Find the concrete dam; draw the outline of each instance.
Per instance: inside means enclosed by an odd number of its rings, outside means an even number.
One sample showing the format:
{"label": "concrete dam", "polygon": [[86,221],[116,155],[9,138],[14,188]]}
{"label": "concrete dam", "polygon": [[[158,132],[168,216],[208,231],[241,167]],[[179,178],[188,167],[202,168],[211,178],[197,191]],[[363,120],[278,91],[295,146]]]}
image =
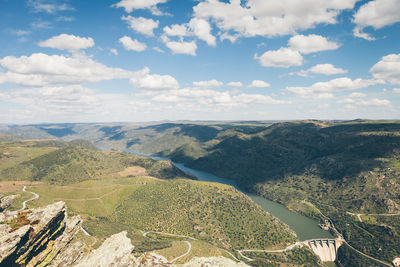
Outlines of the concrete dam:
{"label": "concrete dam", "polygon": [[338,249],[343,243],[344,242],[340,239],[312,239],[314,240],[309,240],[302,242],[302,243],[308,247],[317,255],[318,255],[323,262],[332,262],[336,260],[337,253]]}

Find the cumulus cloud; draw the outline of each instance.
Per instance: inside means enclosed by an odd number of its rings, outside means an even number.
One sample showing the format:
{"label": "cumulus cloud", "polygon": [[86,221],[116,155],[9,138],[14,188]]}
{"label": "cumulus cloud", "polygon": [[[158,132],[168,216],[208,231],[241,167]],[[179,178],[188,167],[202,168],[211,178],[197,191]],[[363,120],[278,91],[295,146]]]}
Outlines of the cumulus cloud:
{"label": "cumulus cloud", "polygon": [[166,91],[161,94],[154,95],[152,99],[153,101],[164,102],[183,102],[203,105],[204,106],[221,106],[226,107],[243,106],[256,104],[260,105],[267,104],[289,104],[289,102],[275,99],[271,97],[266,95],[256,94],[251,94],[237,93],[233,91],[226,91],[222,92],[214,90],[209,89],[197,88],[182,88],[184,89],[172,90]]}
{"label": "cumulus cloud", "polygon": [[64,113],[64,114],[88,111],[98,104],[97,98],[93,90],[79,85],[70,85],[68,86],[46,87],[26,89],[21,89],[8,93],[7,97],[7,101],[35,109],[36,111],[40,110],[45,112],[52,109],[52,114],[56,113]]}
{"label": "cumulus cloud", "polygon": [[301,52],[303,54],[307,54],[312,53],[329,50],[334,50],[340,47],[340,45],[334,42],[329,41],[324,37],[319,35],[311,34],[307,36],[303,35],[296,35],[290,38],[288,43],[290,47],[294,50]]}
{"label": "cumulus cloud", "polygon": [[242,87],[243,85],[243,83],[241,82],[230,82],[226,85],[234,87]]}
{"label": "cumulus cloud", "polygon": [[147,47],[145,43],[142,43],[135,39],[133,41],[130,37],[126,36],[123,36],[125,37],[120,38],[119,41],[123,45],[126,50],[131,50],[139,52],[146,50]]}
{"label": "cumulus cloud", "polygon": [[310,86],[306,87],[286,87],[286,91],[287,90],[298,95],[302,97],[308,98],[321,99],[326,99],[333,98],[333,93],[339,91],[354,90],[371,86],[381,83],[381,81],[373,79],[370,80],[358,79],[353,80],[344,76],[343,78],[339,78],[331,80],[327,82],[317,82]]}
{"label": "cumulus cloud", "polygon": [[189,35],[188,29],[186,24],[176,24],[169,26],[165,26],[163,29],[165,34],[169,36],[177,36],[181,37]]}
{"label": "cumulus cloud", "polygon": [[344,69],[338,68],[331,64],[317,64],[309,69],[308,71],[312,73],[319,74],[327,75],[344,74],[348,72],[348,71]]}
{"label": "cumulus cloud", "polygon": [[173,54],[185,54],[189,55],[196,56],[196,54],[197,46],[195,41],[188,42],[180,41],[172,41],[167,38],[164,38],[163,40],[166,46],[171,50]]}
{"label": "cumulus cloud", "polygon": [[353,32],[356,37],[363,38],[370,41],[375,40],[375,38],[366,33],[363,32],[363,29],[370,26],[375,29],[379,29],[397,22],[400,22],[400,2],[397,0],[375,0],[368,2],[361,7],[354,16],[353,22],[357,25]]}
{"label": "cumulus cloud", "polygon": [[365,99],[367,100],[362,99],[347,98],[338,102],[340,103],[345,103],[357,106],[387,106],[391,104],[391,103],[389,100],[385,99],[371,98],[373,99]]}
{"label": "cumulus cloud", "polygon": [[216,38],[212,35],[211,31],[211,27],[208,21],[198,18],[192,18],[189,23],[181,24],[176,24],[169,26],[165,26],[163,30],[164,30],[165,35],[170,36],[184,37],[187,36],[195,36],[199,39],[204,41],[210,46],[216,46]]}
{"label": "cumulus cloud", "polygon": [[164,14],[157,8],[158,3],[159,4],[165,3],[169,0],[123,0],[113,5],[113,7],[120,7],[124,8],[127,13],[131,13],[133,10],[144,9],[150,10],[153,15],[160,15]]}
{"label": "cumulus cloud", "polygon": [[278,50],[271,50],[266,52],[260,56],[257,55],[257,54],[253,57],[258,60],[261,65],[265,67],[280,67],[287,68],[293,66],[299,66],[303,64],[303,58],[301,54],[297,51],[290,48],[285,48],[283,47]]}
{"label": "cumulus cloud", "polygon": [[63,34],[59,34],[61,35],[55,36],[47,40],[39,42],[38,45],[41,47],[47,47],[61,50],[76,51],[83,49],[86,49],[94,46],[95,45],[94,40],[90,37],[85,38],[73,35]]}
{"label": "cumulus cloud", "polygon": [[381,58],[381,60],[377,63],[370,69],[370,73],[372,74],[374,78],[378,79],[382,79],[392,84],[400,84],[400,54],[390,54]]}
{"label": "cumulus cloud", "polygon": [[270,84],[264,81],[260,80],[253,80],[249,86],[247,87],[252,88],[265,88],[270,86]]}
{"label": "cumulus cloud", "polygon": [[318,64],[306,70],[301,70],[301,71],[294,73],[300,76],[307,77],[309,77],[310,72],[314,74],[329,75],[344,74],[348,72],[348,71],[344,69],[338,68],[331,64]]}
{"label": "cumulus cloud", "polygon": [[[253,57],[259,60],[261,65],[267,67],[282,67],[287,68],[293,66],[299,66],[303,64],[303,58],[302,54],[306,54],[329,50],[337,49],[340,46],[336,43],[328,41],[325,37],[318,35],[311,34],[307,36],[303,35],[297,35],[290,38],[288,42],[288,47],[282,47],[278,50],[270,50],[259,56],[257,54]],[[307,76],[306,72],[303,71],[298,73],[301,76]]]}
{"label": "cumulus cloud", "polygon": [[199,87],[218,87],[223,85],[223,83],[214,79],[213,80],[203,81],[194,81],[193,84],[194,86]]}
{"label": "cumulus cloud", "polygon": [[75,55],[70,57],[59,55],[49,55],[41,53],[36,53],[29,56],[23,56],[19,57],[9,56],[0,59],[0,65],[7,70],[3,75],[3,82],[7,82],[25,86],[44,86],[60,84],[76,84],[123,78],[129,78],[132,72],[117,68],[111,68],[101,63],[95,61],[84,55]]}
{"label": "cumulus cloud", "polygon": [[211,33],[211,27],[208,21],[202,19],[196,18],[192,18],[189,23],[189,27],[195,36],[196,36],[201,40],[205,41],[209,46],[216,46],[216,39]]}
{"label": "cumulus cloud", "polygon": [[394,93],[400,93],[400,88],[393,88],[392,91]]}
{"label": "cumulus cloud", "polygon": [[139,33],[150,36],[154,36],[154,29],[158,28],[159,22],[152,19],[148,19],[143,17],[133,17],[129,15],[130,16],[124,16],[120,19],[127,21],[131,29]]}
{"label": "cumulus cloud", "polygon": [[278,2],[270,0],[258,0],[244,1],[234,0],[228,1],[211,0],[202,1],[193,8],[195,17],[213,21],[223,34],[226,33],[230,35],[238,34],[243,37],[264,36],[278,36],[290,34],[294,34],[295,32],[312,28],[319,24],[333,24],[337,22],[336,18],[344,9],[352,9],[357,0],[345,0],[325,1],[315,0],[301,1],[283,0]]}
{"label": "cumulus cloud", "polygon": [[134,73],[132,78],[130,80],[131,83],[135,88],[140,89],[149,89],[156,90],[171,89],[175,89],[179,88],[179,84],[177,80],[173,77],[169,75],[150,74],[150,69],[146,67],[146,68],[143,69]]}

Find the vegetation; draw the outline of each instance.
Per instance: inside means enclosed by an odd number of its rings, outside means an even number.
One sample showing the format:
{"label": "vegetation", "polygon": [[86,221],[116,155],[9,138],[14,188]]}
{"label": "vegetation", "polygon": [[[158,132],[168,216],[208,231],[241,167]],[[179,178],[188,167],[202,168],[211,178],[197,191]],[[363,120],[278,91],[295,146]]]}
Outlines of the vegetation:
{"label": "vegetation", "polygon": [[191,236],[228,249],[255,248],[266,248],[274,245],[292,243],[295,238],[284,225],[267,213],[241,193],[230,186],[217,184],[185,180],[175,180],[167,182],[158,182],[148,186],[144,186],[139,188],[117,208],[111,217],[114,220],[131,226],[140,229],[158,231]]}
{"label": "vegetation", "polygon": [[245,254],[254,260],[249,263],[253,266],[261,267],[262,266],[289,266],[298,266],[311,267],[324,266],[317,256],[313,252],[307,248],[297,248],[290,251],[282,253],[270,253],[250,252]]}
{"label": "vegetation", "polygon": [[[47,142],[36,142],[32,144],[27,144],[19,143],[17,152],[35,155],[41,155],[28,160],[26,155],[21,155],[19,160],[14,161],[10,160],[14,165],[8,167],[6,158],[0,173],[0,178],[4,180],[18,180],[45,181],[54,184],[68,184],[93,179],[99,179],[123,170],[130,166],[141,166],[147,170],[148,175],[167,179],[179,176],[186,177],[184,173],[180,171],[167,161],[158,161],[130,154],[115,151],[111,152],[97,151],[93,145],[85,141],[76,141],[65,144],[56,143],[62,148],[53,148],[53,141]],[[17,144],[8,145],[4,144],[9,149]],[[51,148],[45,146],[51,144]],[[15,154],[4,154],[10,156]]]}
{"label": "vegetation", "polygon": [[345,244],[339,248],[338,253],[338,257],[337,261],[344,267],[362,267],[366,266],[373,267],[380,267],[385,266],[377,262],[367,258],[363,256],[356,252]]}

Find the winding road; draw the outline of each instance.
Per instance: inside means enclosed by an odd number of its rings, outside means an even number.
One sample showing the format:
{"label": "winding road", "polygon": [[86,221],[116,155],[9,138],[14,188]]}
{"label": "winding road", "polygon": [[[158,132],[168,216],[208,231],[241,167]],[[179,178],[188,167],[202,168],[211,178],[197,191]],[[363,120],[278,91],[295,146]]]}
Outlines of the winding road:
{"label": "winding road", "polygon": [[279,253],[286,252],[292,250],[297,247],[299,247],[300,244],[304,242],[296,242],[296,243],[289,246],[283,249],[277,250],[265,250],[247,249],[243,249],[238,251],[238,252],[240,255],[242,257],[250,261],[252,261],[253,260],[243,255],[242,252],[256,252],[273,253]]}
{"label": "winding road", "polygon": [[[147,234],[151,233],[170,236],[176,237],[185,238],[193,240],[198,240],[198,239],[188,236],[173,234],[161,232],[153,231],[148,231],[143,233],[143,237],[147,237]],[[190,242],[186,241],[189,245],[190,244],[188,251],[182,255],[172,260],[171,263],[189,254],[191,250],[192,247]],[[230,252],[225,249],[219,248],[217,248],[224,251],[228,254],[235,260],[239,262],[240,260],[236,257]],[[247,259],[248,258],[244,256],[244,258],[245,258]],[[211,246],[216,247],[214,246],[210,244]],[[240,252],[239,253],[240,255]]]}
{"label": "winding road", "polygon": [[191,251],[192,246],[190,242],[188,241],[184,241],[186,244],[187,242],[188,248],[187,252],[177,257],[170,261],[170,263],[172,263],[188,255]]}
{"label": "winding road", "polygon": [[24,186],[22,190],[24,192],[28,192],[34,195],[33,197],[27,200],[22,203],[22,210],[25,210],[26,208],[26,203],[28,202],[36,199],[39,198],[39,195],[33,192],[27,191],[26,190],[26,186]]}

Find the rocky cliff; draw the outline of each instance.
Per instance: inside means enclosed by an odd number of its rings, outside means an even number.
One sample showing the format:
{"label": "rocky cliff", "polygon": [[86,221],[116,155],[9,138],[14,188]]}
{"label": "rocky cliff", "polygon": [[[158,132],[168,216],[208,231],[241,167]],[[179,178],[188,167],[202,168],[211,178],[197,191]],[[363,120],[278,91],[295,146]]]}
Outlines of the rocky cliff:
{"label": "rocky cliff", "polygon": [[[144,253],[141,257],[136,258],[131,254],[134,248],[125,231],[114,235],[105,240],[99,248],[92,250],[82,241],[75,237],[81,228],[82,220],[80,216],[68,217],[65,202],[57,202],[47,206],[35,209],[12,211],[3,210],[0,214],[0,266],[50,266],[54,267],[71,266],[83,267],[96,266],[110,266],[121,267],[130,266],[134,267],[155,266],[177,266],[170,263],[163,257],[151,252]],[[248,266],[242,263],[237,263],[228,259],[220,257],[221,258],[195,258],[184,266]]]}

